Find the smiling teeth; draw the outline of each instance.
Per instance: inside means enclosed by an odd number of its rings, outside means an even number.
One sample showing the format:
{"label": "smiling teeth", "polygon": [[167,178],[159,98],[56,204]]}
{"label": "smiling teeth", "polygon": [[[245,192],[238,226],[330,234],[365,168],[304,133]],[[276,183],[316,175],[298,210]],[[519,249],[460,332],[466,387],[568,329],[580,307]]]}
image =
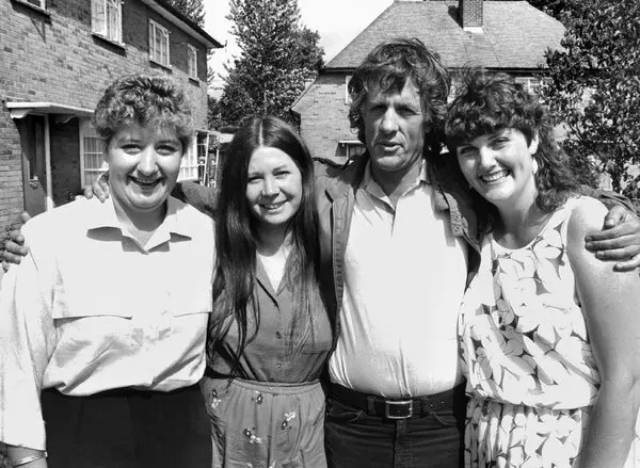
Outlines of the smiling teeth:
{"label": "smiling teeth", "polygon": [[502,171],[496,172],[486,175],[481,176],[481,179],[485,182],[493,182],[498,180],[502,178],[507,175],[507,171]]}

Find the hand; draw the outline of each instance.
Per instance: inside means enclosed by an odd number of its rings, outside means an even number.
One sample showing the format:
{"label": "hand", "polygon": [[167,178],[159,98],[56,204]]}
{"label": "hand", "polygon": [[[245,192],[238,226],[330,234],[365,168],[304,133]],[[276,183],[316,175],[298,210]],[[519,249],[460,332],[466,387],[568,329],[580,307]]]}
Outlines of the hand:
{"label": "hand", "polygon": [[603,260],[619,261],[613,266],[615,271],[629,271],[640,267],[640,220],[637,216],[620,205],[615,205],[605,217],[603,230],[585,237],[585,247],[590,251],[595,253],[596,258]]}
{"label": "hand", "polygon": [[[0,255],[2,262],[2,267],[5,272],[7,272],[11,263],[15,264],[19,264],[22,258],[27,255],[29,250],[25,243],[25,239],[21,232],[21,226],[20,226],[15,229],[7,233],[7,236],[4,242],[4,249],[0,251]],[[20,217],[21,225],[25,223],[31,218],[27,212],[23,212]]]}
{"label": "hand", "polygon": [[84,187],[83,191],[85,198],[91,198],[95,195],[99,200],[99,201],[104,202],[109,196],[108,174],[104,173],[97,178],[91,186]]}

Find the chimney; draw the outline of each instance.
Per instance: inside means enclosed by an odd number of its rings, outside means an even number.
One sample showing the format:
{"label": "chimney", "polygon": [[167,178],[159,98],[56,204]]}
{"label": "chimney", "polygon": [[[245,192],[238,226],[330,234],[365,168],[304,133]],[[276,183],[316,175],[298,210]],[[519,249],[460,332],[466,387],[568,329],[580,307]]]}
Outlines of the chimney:
{"label": "chimney", "polygon": [[464,31],[482,33],[483,17],[483,4],[482,0],[459,0],[458,9],[459,18]]}

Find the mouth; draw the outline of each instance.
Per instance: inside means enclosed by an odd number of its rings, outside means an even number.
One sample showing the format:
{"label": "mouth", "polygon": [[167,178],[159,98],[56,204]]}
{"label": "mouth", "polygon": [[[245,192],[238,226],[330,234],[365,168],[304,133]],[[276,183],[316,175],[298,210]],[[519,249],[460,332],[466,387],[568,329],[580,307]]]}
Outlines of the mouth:
{"label": "mouth", "polygon": [[377,146],[381,147],[384,151],[394,151],[400,148],[401,146],[399,143],[390,141],[379,141],[381,142],[377,142]]}
{"label": "mouth", "polygon": [[279,210],[285,203],[287,202],[283,201],[282,202],[262,203],[259,205],[262,211],[269,213],[270,212],[274,212]]}
{"label": "mouth", "polygon": [[129,180],[142,188],[147,190],[152,189],[159,185],[164,179],[163,177],[149,178],[150,179],[145,178],[141,178],[132,176],[128,176]]}
{"label": "mouth", "polygon": [[499,182],[511,173],[507,170],[503,169],[502,170],[494,171],[490,173],[479,176],[479,178],[483,183],[487,184],[491,184]]}

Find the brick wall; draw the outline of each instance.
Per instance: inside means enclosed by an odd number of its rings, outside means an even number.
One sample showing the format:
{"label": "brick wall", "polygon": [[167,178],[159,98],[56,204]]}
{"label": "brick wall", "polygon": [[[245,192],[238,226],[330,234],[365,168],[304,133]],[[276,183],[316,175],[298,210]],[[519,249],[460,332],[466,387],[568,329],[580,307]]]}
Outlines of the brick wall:
{"label": "brick wall", "polygon": [[339,145],[340,140],[357,140],[357,134],[349,128],[348,113],[349,105],[346,99],[346,88],[345,73],[324,73],[317,78],[304,93],[294,107],[294,111],[300,114],[301,120],[300,132],[303,138],[307,144],[313,157],[332,158],[338,160],[342,159],[342,150]]}
{"label": "brick wall", "polygon": [[[123,3],[123,48],[91,34],[91,2],[87,0],[47,0],[47,15],[40,13],[13,0],[1,0],[0,5],[0,114],[0,231],[13,222],[23,207],[21,157],[18,131],[4,103],[13,101],[50,102],[92,110],[106,85],[122,75],[141,72],[168,74],[182,84],[192,102],[196,127],[200,129],[206,128],[206,52],[205,48],[137,0],[129,0]],[[71,180],[79,175],[79,161],[78,138],[67,135],[69,129],[58,128],[62,140],[51,145],[52,168],[61,173],[52,178],[55,202],[62,202],[67,198],[66,191],[75,190],[79,181]],[[148,20],[150,16],[171,32],[171,69],[152,65],[148,59]],[[186,43],[198,47],[200,81],[191,79],[186,74]],[[78,119],[73,119],[66,124],[73,125],[77,133]],[[51,125],[52,136],[57,125]]]}

